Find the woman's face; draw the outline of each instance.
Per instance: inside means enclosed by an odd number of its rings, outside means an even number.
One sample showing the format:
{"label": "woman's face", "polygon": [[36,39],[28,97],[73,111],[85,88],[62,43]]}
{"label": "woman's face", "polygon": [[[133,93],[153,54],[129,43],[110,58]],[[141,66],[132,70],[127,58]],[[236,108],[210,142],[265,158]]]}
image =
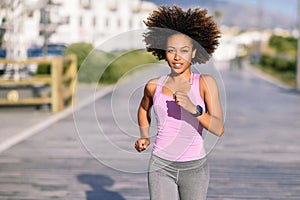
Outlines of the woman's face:
{"label": "woman's face", "polygon": [[181,74],[190,68],[192,58],[194,58],[195,57],[196,49],[193,49],[193,45],[191,39],[185,35],[183,34],[174,34],[168,38],[166,48],[166,57],[167,61],[173,72],[178,73],[176,74]]}

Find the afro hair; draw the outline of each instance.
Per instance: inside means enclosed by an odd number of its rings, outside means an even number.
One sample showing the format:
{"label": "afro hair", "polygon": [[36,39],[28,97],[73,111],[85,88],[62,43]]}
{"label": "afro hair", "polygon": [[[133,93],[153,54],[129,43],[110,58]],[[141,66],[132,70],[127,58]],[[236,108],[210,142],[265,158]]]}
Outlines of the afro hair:
{"label": "afro hair", "polygon": [[165,50],[168,37],[172,35],[180,33],[186,35],[192,39],[193,45],[197,50],[195,58],[190,62],[195,63],[204,63],[209,60],[210,57],[217,47],[219,43],[220,33],[218,26],[214,21],[212,16],[207,16],[207,10],[198,8],[193,9],[189,8],[189,9],[185,11],[181,8],[175,5],[171,7],[162,5],[157,10],[153,11],[144,23],[148,28],[146,32],[145,31],[143,35],[146,46],[147,51],[150,52],[160,60],[165,60],[166,58]]}

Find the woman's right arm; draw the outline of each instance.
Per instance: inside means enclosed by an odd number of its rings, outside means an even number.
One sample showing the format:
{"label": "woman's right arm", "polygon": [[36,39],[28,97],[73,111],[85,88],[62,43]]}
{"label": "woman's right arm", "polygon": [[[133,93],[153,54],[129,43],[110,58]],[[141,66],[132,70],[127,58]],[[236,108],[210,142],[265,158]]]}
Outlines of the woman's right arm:
{"label": "woman's right arm", "polygon": [[136,141],[135,146],[136,150],[140,152],[146,150],[150,143],[149,134],[149,130],[151,119],[151,108],[153,104],[153,98],[156,87],[156,80],[154,79],[155,80],[150,80],[146,85],[144,89],[144,94],[139,106],[138,113],[138,121],[140,129],[140,138]]}

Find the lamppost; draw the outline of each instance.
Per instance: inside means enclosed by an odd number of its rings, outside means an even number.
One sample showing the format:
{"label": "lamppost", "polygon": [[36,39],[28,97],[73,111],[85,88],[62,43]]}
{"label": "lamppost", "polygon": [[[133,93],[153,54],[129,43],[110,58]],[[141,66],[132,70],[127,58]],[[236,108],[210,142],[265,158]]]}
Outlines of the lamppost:
{"label": "lamppost", "polygon": [[2,43],[5,32],[5,28],[3,27],[2,27],[5,23],[6,19],[4,18],[3,17],[0,27],[0,49],[2,47]]}
{"label": "lamppost", "polygon": [[255,64],[258,64],[262,53],[262,41],[263,25],[263,0],[258,0],[257,3],[257,24],[258,38],[257,42],[256,53]]}
{"label": "lamppost", "polygon": [[49,39],[53,33],[54,33],[56,28],[58,25],[63,23],[63,18],[61,18],[61,21],[53,23],[51,19],[51,10],[56,7],[61,5],[61,2],[59,1],[47,0],[43,0],[44,2],[43,6],[40,9],[40,16],[41,14],[40,21],[41,28],[40,30],[43,36],[44,44],[43,42],[42,52],[43,56],[47,56],[48,54],[48,47]]}

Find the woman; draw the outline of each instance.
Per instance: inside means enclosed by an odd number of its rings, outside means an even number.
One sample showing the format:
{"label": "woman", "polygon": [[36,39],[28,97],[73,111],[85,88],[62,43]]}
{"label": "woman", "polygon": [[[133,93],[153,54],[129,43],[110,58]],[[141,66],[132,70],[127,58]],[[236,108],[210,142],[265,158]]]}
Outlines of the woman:
{"label": "woman", "polygon": [[217,47],[220,33],[212,18],[206,16],[207,11],[198,8],[185,11],[176,6],[171,7],[161,6],[149,16],[145,23],[149,30],[144,35],[148,51],[153,53],[160,60],[166,60],[170,68],[170,74],[148,81],[145,87],[143,96],[138,111],[138,119],[141,135],[135,144],[136,150],[140,152],[146,150],[150,143],[149,134],[150,118],[150,111],[153,106],[158,125],[157,137],[154,143],[149,168],[148,179],[150,198],[154,200],[165,200],[170,199],[193,200],[206,199],[209,179],[209,173],[202,136],[203,128],[220,137],[224,131],[224,123],[217,84],[214,78],[208,75],[202,75],[192,72],[191,63],[205,63]]}

